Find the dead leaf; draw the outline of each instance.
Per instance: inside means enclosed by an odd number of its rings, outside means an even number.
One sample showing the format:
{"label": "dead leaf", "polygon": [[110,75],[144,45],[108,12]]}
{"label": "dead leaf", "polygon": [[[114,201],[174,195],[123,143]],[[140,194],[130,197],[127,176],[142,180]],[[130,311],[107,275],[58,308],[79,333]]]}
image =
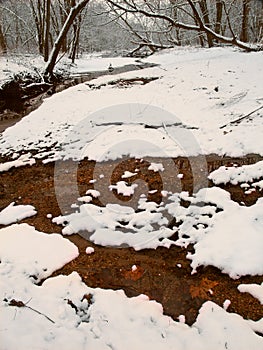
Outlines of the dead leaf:
{"label": "dead leaf", "polygon": [[133,271],[133,270],[124,271],[123,276],[124,274],[125,279],[129,279],[135,281],[136,281],[141,278],[144,273],[144,270],[139,266],[137,266],[136,270]]}
{"label": "dead leaf", "polygon": [[198,297],[203,299],[207,299],[208,293],[212,288],[219,284],[219,282],[214,281],[207,279],[209,278],[204,277],[203,279],[202,277],[200,284],[198,285],[191,285],[189,290],[192,298],[196,298]]}

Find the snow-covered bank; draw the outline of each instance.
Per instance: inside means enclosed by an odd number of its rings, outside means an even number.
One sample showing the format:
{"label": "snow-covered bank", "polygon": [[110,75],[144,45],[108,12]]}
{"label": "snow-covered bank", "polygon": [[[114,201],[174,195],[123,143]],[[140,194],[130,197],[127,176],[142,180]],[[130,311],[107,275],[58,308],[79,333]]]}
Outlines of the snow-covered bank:
{"label": "snow-covered bank", "polygon": [[[131,152],[126,147],[137,133],[136,142],[147,140],[148,144],[143,146],[143,152],[134,151],[133,156],[156,155],[157,151],[152,149],[153,140],[164,140],[158,152],[163,156],[163,147],[167,156],[172,156],[216,153],[220,155],[242,156],[248,153],[262,154],[263,147],[262,130],[263,108],[257,111],[249,117],[235,124],[234,121],[262,106],[263,97],[260,90],[263,74],[262,61],[263,53],[244,53],[232,48],[196,49],[173,49],[172,50],[152,56],[147,60],[161,63],[160,67],[151,68],[138,72],[123,73],[114,77],[110,75],[93,80],[92,84],[82,84],[68,89],[45,100],[40,108],[3,133],[0,147],[1,153],[5,154],[23,150],[38,150],[39,156],[54,159],[69,157],[80,159],[86,156],[96,159],[98,144],[102,139],[107,141],[107,158],[116,157],[116,150],[111,154],[110,149],[119,142],[122,147],[118,147],[117,156]],[[154,77],[160,78],[145,85],[137,84],[123,85],[108,83],[122,79],[128,80],[137,77]],[[109,129],[117,124],[118,138],[115,134],[110,137]],[[154,126],[154,129],[145,129],[143,125]],[[114,106],[121,105],[117,108],[114,114]],[[181,144],[182,139],[187,141]]]}
{"label": "snow-covered bank", "polygon": [[[203,350],[209,349],[222,350],[238,350],[252,348],[256,350],[262,350],[263,339],[253,331],[263,331],[261,322],[248,322],[237,314],[229,313],[219,306],[212,302],[203,303],[196,321],[191,327],[183,323],[183,317],[178,322],[163,314],[162,306],[154,301],[150,301],[146,295],[142,295],[132,298],[127,298],[123,292],[90,288],[84,284],[78,274],[74,272],[68,276],[47,277],[58,267],[74,258],[77,253],[76,247],[58,235],[48,235],[38,232],[34,232],[33,228],[25,224],[0,230],[0,238],[1,244],[0,257],[1,261],[0,268],[0,311],[1,350],[14,350],[19,345],[20,350],[31,349],[56,350],[60,347],[70,350],[75,349],[120,349],[134,349],[143,350],[146,346],[152,349]],[[46,278],[41,287],[33,283],[40,278]]]}
{"label": "snow-covered bank", "polygon": [[[103,57],[102,53],[98,53],[96,54],[87,54],[83,55],[78,59],[76,64],[72,64],[70,58],[69,60],[66,56],[61,58],[55,68],[58,72],[64,70],[69,74],[76,75],[78,74],[96,71],[107,70],[110,64],[114,67],[119,67],[125,65],[132,64],[136,64],[136,59],[131,58],[115,57]],[[3,56],[0,57],[0,86],[6,81],[12,78],[16,74],[23,72],[26,72],[35,75],[37,69],[40,73],[43,71],[45,63],[42,56],[38,55],[27,55],[23,55]]]}
{"label": "snow-covered bank", "polygon": [[263,161],[260,161],[255,164],[249,165],[245,165],[241,167],[234,166],[228,167],[223,166],[218,169],[214,171],[209,175],[209,179],[213,181],[215,185],[222,184],[230,183],[234,185],[240,184],[240,187],[244,188],[246,194],[250,194],[252,192],[257,188],[261,191],[263,188]]}

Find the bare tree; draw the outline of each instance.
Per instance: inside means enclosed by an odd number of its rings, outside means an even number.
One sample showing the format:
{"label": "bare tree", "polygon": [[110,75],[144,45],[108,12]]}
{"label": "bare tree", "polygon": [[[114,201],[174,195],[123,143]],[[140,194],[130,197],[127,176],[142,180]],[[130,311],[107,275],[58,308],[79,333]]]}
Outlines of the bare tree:
{"label": "bare tree", "polygon": [[45,6],[46,4],[45,17],[45,31],[44,48],[44,61],[46,62],[48,61],[49,51],[49,45],[50,27],[50,13],[51,5],[50,0],[46,0]]}
{"label": "bare tree", "polygon": [[67,34],[75,19],[78,15],[89,2],[89,0],[80,0],[79,2],[74,5],[71,9],[69,14],[56,40],[54,44],[48,61],[46,66],[44,70],[44,75],[45,79],[49,79],[48,80],[53,78],[53,72],[56,62],[56,61],[64,40]]}
{"label": "bare tree", "polygon": [[222,23],[223,7],[223,1],[221,0],[216,0],[216,16],[215,31],[217,34],[221,34],[222,33],[221,29],[222,27]]}
{"label": "bare tree", "polygon": [[[210,22],[209,13],[206,0],[200,0],[199,3],[205,26],[207,26],[209,28],[211,27]],[[207,33],[207,40],[209,48],[214,46],[213,42],[213,38],[211,34],[212,33]]]}
{"label": "bare tree", "polygon": [[0,22],[0,55],[8,54],[7,53],[7,48],[6,39],[3,32],[2,27]]}
{"label": "bare tree", "polygon": [[[166,13],[164,10],[160,11],[149,1],[145,0],[144,2],[133,0],[126,0],[120,1],[108,0],[105,2],[109,3],[119,11],[124,13],[135,14],[140,14],[145,17],[165,21],[169,27],[177,28],[188,31],[195,31],[199,33],[205,32],[210,41],[212,46],[212,40],[222,43],[234,45],[239,47],[247,51],[257,51],[262,49],[262,45],[252,44],[239,40],[231,25],[231,19],[228,13],[226,13],[227,19],[230,27],[229,30],[232,36],[225,36],[216,32],[210,25],[210,21],[207,15],[208,9],[206,2],[200,0],[197,3],[191,0],[186,0],[185,2],[189,8],[183,11],[188,14],[188,21],[181,22]],[[202,4],[203,8],[200,14],[197,4]],[[193,10],[191,15],[189,9]],[[164,6],[165,2],[163,2]]]}
{"label": "bare tree", "polygon": [[250,0],[242,0],[243,11],[242,16],[242,27],[241,31],[240,40],[245,41],[243,42],[248,42],[249,40],[249,33],[248,29],[249,25],[248,26],[249,20],[250,4]]}
{"label": "bare tree", "polygon": [[38,48],[39,53],[42,54],[44,53],[44,9],[41,0],[37,0],[37,2],[35,2],[32,0],[30,0],[30,5],[35,24],[36,30],[37,32]]}

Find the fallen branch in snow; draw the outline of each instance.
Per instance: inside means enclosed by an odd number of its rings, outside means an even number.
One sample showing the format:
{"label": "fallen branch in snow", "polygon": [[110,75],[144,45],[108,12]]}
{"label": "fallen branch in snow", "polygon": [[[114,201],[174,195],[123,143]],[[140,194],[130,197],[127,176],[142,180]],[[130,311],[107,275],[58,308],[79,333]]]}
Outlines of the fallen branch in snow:
{"label": "fallen branch in snow", "polygon": [[111,81],[98,85],[86,83],[87,86],[93,90],[100,89],[100,88],[108,85],[111,86],[116,86],[120,88],[127,87],[129,87],[137,84],[140,85],[145,85],[160,78],[161,77],[137,77],[133,78],[125,79],[123,78]]}
{"label": "fallen branch in snow", "polygon": [[[9,306],[24,307],[29,309],[43,316],[50,321],[50,322],[55,323],[54,321],[44,314],[37,310],[27,305],[23,302],[18,300],[13,299],[8,302],[8,304]],[[5,302],[9,301],[6,299],[4,299]]]}
{"label": "fallen branch in snow", "polygon": [[143,57],[148,56],[151,54],[152,54],[158,50],[169,49],[175,47],[171,45],[167,45],[155,44],[156,43],[146,41],[138,42],[133,41],[132,43],[139,45],[128,54],[129,57],[132,57],[143,48],[145,47],[150,49],[151,53],[149,54],[143,54],[143,53],[138,57]]}
{"label": "fallen branch in snow", "polygon": [[39,88],[40,87],[50,87],[54,85],[49,83],[43,82],[34,82],[36,83],[32,83],[24,87],[23,90],[26,91],[29,89],[31,89],[35,87]]}
{"label": "fallen branch in snow", "polygon": [[231,125],[237,123],[238,123],[244,119],[250,116],[256,112],[263,108],[263,105],[261,106],[249,113],[241,117],[239,117],[239,118],[224,125],[220,127],[220,129],[224,128],[229,125]]}

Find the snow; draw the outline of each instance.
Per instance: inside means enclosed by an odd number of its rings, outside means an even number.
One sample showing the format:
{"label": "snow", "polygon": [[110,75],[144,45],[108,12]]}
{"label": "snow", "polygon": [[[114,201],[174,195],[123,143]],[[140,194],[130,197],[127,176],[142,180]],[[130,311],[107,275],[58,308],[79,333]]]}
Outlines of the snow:
{"label": "snow", "polygon": [[87,247],[85,251],[86,253],[86,254],[90,255],[91,254],[95,252],[93,251],[95,251],[93,247]]}
{"label": "snow", "polygon": [[97,198],[100,196],[100,192],[96,190],[93,189],[89,189],[86,193],[87,195],[91,195],[92,197]]}
{"label": "snow", "polygon": [[224,311],[225,309],[226,311],[231,304],[231,301],[228,299],[226,299],[223,304]]}
{"label": "snow", "polygon": [[29,153],[27,154],[21,155],[19,158],[13,161],[11,161],[3,163],[0,164],[0,172],[4,172],[9,170],[14,167],[16,168],[19,167],[27,165],[32,165],[36,162],[34,158],[31,158],[31,154]]}
{"label": "snow", "polygon": [[[133,64],[138,65],[137,59],[118,57],[102,57],[102,54],[87,54],[83,55],[77,60],[75,64],[72,64],[70,59],[65,56],[60,59],[56,67],[57,70],[65,69],[70,71],[71,76],[78,75],[81,73],[90,73],[90,72],[107,70],[110,64],[112,64],[113,68],[119,67],[125,65]],[[44,62],[42,56],[32,55],[15,55],[11,56],[0,56],[0,64],[1,68],[0,73],[0,85],[4,82],[13,77],[13,75],[22,72],[27,72],[36,75],[36,70],[42,71],[44,67]]]}
{"label": "snow", "polygon": [[[83,284],[78,274],[74,272],[68,276],[59,276],[47,279],[41,286],[37,286],[23,279],[19,282],[27,287],[22,299],[20,294],[16,293],[16,300],[24,300],[28,297],[26,307],[21,308],[10,306],[8,302],[11,296],[5,296],[5,301],[1,301],[0,322],[5,327],[1,327],[1,344],[3,350],[16,348],[18,341],[20,350],[32,348],[39,349],[57,349],[62,346],[69,350],[73,348],[90,349],[145,349],[145,344],[152,349],[165,349],[192,350],[194,345],[195,350],[206,350],[210,349],[223,350],[227,343],[227,349],[236,350],[251,348],[258,350],[262,349],[262,338],[255,334],[253,330],[258,325],[251,324],[238,315],[228,313],[213,302],[205,302],[200,310],[196,321],[191,327],[185,324],[183,314],[178,322],[174,321],[169,317],[163,315],[162,306],[154,301],[150,301],[144,294],[128,299],[123,292],[90,288]],[[85,300],[85,295],[91,297],[91,305]],[[33,310],[37,310],[40,314]]]}
{"label": "snow", "polygon": [[148,168],[148,169],[153,171],[155,172],[164,171],[164,168],[162,164],[160,163],[154,163],[152,162]]}
{"label": "snow", "polygon": [[232,278],[238,278],[244,275],[263,275],[263,269],[263,238],[262,229],[263,221],[262,210],[263,198],[259,198],[255,204],[249,207],[242,206],[230,199],[230,194],[222,189],[213,187],[214,188],[201,189],[193,199],[189,198],[191,205],[187,208],[181,208],[175,201],[167,205],[169,212],[179,220],[183,222],[178,229],[179,237],[176,244],[187,247],[190,243],[194,244],[194,253],[188,253],[187,258],[192,260],[191,265],[194,273],[198,267],[202,265],[206,266],[211,265],[219,268],[223,273],[227,273]]}
{"label": "snow", "polygon": [[139,186],[136,184],[129,185],[124,181],[120,181],[115,184],[117,185],[111,185],[109,186],[110,190],[116,190],[118,194],[121,194],[125,196],[130,196],[134,194],[134,190]]}
{"label": "snow", "polygon": [[81,73],[84,73],[96,71],[107,70],[110,64],[112,65],[113,69],[121,66],[133,64],[138,65],[138,63],[135,58],[113,57],[101,57],[97,55],[91,54],[89,55],[84,55],[77,60],[75,65],[71,65],[71,74],[73,75],[77,75]]}
{"label": "snow", "polygon": [[[141,295],[128,299],[121,290],[117,291],[90,288],[83,283],[79,275],[75,271],[68,276],[47,277],[63,263],[73,258],[78,254],[75,246],[58,235],[48,235],[38,232],[26,224],[14,225],[7,229],[0,230],[1,247],[0,284],[1,301],[0,305],[1,343],[1,349],[8,350],[16,348],[18,343],[21,350],[32,348],[39,349],[57,349],[62,346],[66,349],[78,348],[87,349],[144,349],[146,344],[153,349],[165,349],[192,350],[194,345],[195,350],[225,349],[225,343],[230,350],[237,350],[251,348],[258,350],[262,349],[262,338],[254,333],[254,329],[262,328],[259,323],[250,323],[238,315],[228,313],[219,306],[212,302],[203,303],[196,321],[191,327],[185,324],[183,314],[178,322],[174,321],[169,316],[164,316],[162,306],[154,301],[150,301],[147,296]],[[39,278],[48,278],[40,285],[36,285],[30,275],[34,273]],[[21,251],[21,233],[25,241],[27,235],[31,245],[25,243]],[[12,306],[12,302],[23,302],[23,307]],[[48,254],[53,248],[56,254]],[[11,235],[10,240],[4,240]],[[5,241],[3,249],[1,243]]]}
{"label": "snow", "polygon": [[[64,159],[106,161],[132,156],[150,162],[149,170],[157,172],[165,185],[168,171],[175,173],[175,183],[183,177],[169,160],[173,157],[215,153],[222,156],[243,156],[250,153],[263,155],[262,122],[262,94],[259,88],[262,84],[262,52],[244,53],[232,48],[199,49],[195,48],[178,48],[150,56],[146,61],[159,63],[160,67],[101,77],[90,82],[73,87],[47,98],[41,106],[13,126],[5,130],[0,138],[0,151],[3,156],[10,155],[13,160],[0,165],[0,171],[7,171],[14,167],[34,164],[35,159],[42,159],[44,163]],[[52,273],[77,257],[79,253],[76,246],[60,234],[45,234],[26,224],[11,224],[36,213],[34,206],[22,206],[12,203],[0,212],[0,224],[13,225],[0,229],[0,316],[1,350],[24,349],[145,349],[146,344],[150,349],[207,350],[222,350],[263,349],[263,338],[254,332],[263,333],[263,318],[257,321],[246,320],[239,315],[227,311],[231,301],[226,299],[222,306],[209,301],[202,305],[195,323],[187,326],[184,314],[175,321],[163,314],[162,306],[145,295],[129,298],[121,291],[105,290],[84,285],[76,271],[67,276],[51,277]],[[78,195],[74,200],[82,203],[68,203],[76,212],[55,217],[52,212],[46,215],[55,223],[63,226],[61,234],[68,235],[76,233],[96,244],[112,247],[132,247],[137,250],[175,245],[192,248],[186,257],[191,260],[192,274],[201,266],[214,266],[235,279],[247,275],[263,275],[263,270],[262,197],[249,207],[234,202],[227,191],[216,187],[204,188],[191,194],[164,187],[162,191],[163,198],[161,203],[147,201],[147,194],[156,192],[145,187],[142,193],[137,184],[124,181],[138,173],[123,171],[122,181],[107,185],[105,192],[99,190],[98,183],[109,179],[112,174],[101,174],[101,170],[90,182],[94,186],[83,196]],[[257,188],[262,189],[262,160],[253,165],[222,167],[210,174],[209,178],[216,185],[223,183],[240,184],[248,193]],[[72,70],[73,74],[108,68],[110,62],[114,67],[135,62],[129,59],[83,59]],[[240,284],[237,289],[242,293],[247,292],[263,303],[263,284]],[[118,80],[159,77],[147,84],[118,84]],[[199,175],[207,166],[205,158],[195,167],[189,158],[193,173]],[[1,73],[0,80],[18,69],[15,64]],[[112,198],[115,192],[131,198],[126,202]],[[99,207],[91,203],[94,198],[99,198],[105,206]],[[110,203],[103,203],[104,195],[112,194]],[[96,250],[88,245],[85,252],[90,255]],[[250,117],[237,122],[236,120],[256,110]],[[163,160],[151,162],[149,157],[157,157]],[[137,267],[134,263],[130,271],[135,272]],[[170,229],[175,217],[177,225]],[[183,268],[175,260],[174,267]]]}
{"label": "snow", "polygon": [[[27,278],[34,275],[35,280],[38,281],[48,276],[53,272],[78,256],[78,248],[72,243],[58,234],[50,234],[48,235],[38,231],[33,227],[24,223],[22,224],[14,224],[8,227],[0,229],[0,258],[1,262],[0,266],[2,275],[6,274],[9,279],[11,274],[13,278],[20,277],[20,275],[26,276]],[[1,280],[1,292],[13,294],[20,287],[8,290],[8,286],[4,286],[4,280]]]}
{"label": "snow", "polygon": [[138,174],[139,173],[135,172],[134,173],[129,171],[125,171],[123,175],[120,177],[125,178],[129,178],[134,176]]}
{"label": "snow", "polygon": [[[140,211],[136,212],[132,207],[115,204],[98,207],[92,204],[85,204],[81,205],[78,212],[52,219],[54,223],[66,225],[62,230],[62,234],[71,234],[80,232],[82,236],[97,244],[115,247],[129,246],[137,250],[149,248],[156,249],[159,245],[168,248],[174,244],[186,247],[190,244],[194,244],[194,253],[188,253],[187,258],[191,260],[192,273],[195,273],[198,267],[211,265],[217,267],[224,273],[235,279],[245,275],[263,275],[263,236],[262,231],[263,219],[262,212],[263,198],[259,198],[255,204],[249,207],[245,207],[231,200],[228,192],[222,189],[214,187],[202,189],[192,198],[185,193],[168,195],[168,203],[159,205],[154,202],[148,202],[144,196],[140,198],[137,207]],[[182,223],[172,229],[167,226],[173,218]],[[190,205],[187,209],[180,204],[182,199],[189,201]],[[179,238],[175,241],[168,238],[177,233]],[[80,231],[89,231],[88,236]]]}
{"label": "snow", "polygon": [[238,286],[238,290],[243,293],[250,293],[253,297],[258,299],[261,304],[263,305],[263,281],[261,285],[255,284],[241,284]]}
{"label": "snow", "polygon": [[12,202],[5,208],[0,212],[0,225],[8,225],[32,216],[36,215],[38,213],[37,212],[33,206],[29,205],[15,205],[15,202]]}
{"label": "snow", "polygon": [[[239,123],[232,122],[262,106],[262,95],[260,89],[262,78],[262,52],[251,53],[247,54],[232,48],[190,49],[176,49],[151,56],[148,60],[161,63],[161,67],[149,68],[144,70],[124,73],[113,76],[109,75],[95,79],[91,83],[78,85],[47,98],[41,106],[14,126],[6,130],[2,135],[0,149],[3,154],[9,154],[23,150],[36,150],[38,157],[46,158],[45,161],[66,158],[81,159],[85,157],[97,160],[115,159],[125,155],[140,157],[147,156],[179,156],[214,153],[221,155],[242,156],[251,153],[262,154],[263,145],[262,132],[262,108]],[[107,83],[121,79],[137,78],[158,77],[160,78],[145,85],[132,85],[127,88],[123,88]],[[53,145],[52,150],[47,149]],[[93,88],[99,85],[99,89]]]}
{"label": "snow", "polygon": [[[172,230],[166,227],[168,221],[159,210],[158,205],[152,202],[146,203],[146,199],[141,199],[139,206],[140,212],[136,212],[132,207],[115,204],[109,204],[104,207],[99,207],[92,204],[84,204],[79,207],[79,212],[57,217],[52,220],[55,224],[65,225],[61,232],[65,235],[70,235],[79,232],[85,237],[97,244],[119,247],[123,245],[131,246],[138,250],[146,248],[156,248],[158,245],[168,247],[173,243],[165,238],[173,234]],[[93,234],[86,236],[85,231]],[[157,225],[159,230],[153,229]],[[124,229],[128,232],[122,232],[121,229]]]}
{"label": "snow", "polygon": [[132,266],[132,271],[135,272],[137,270],[137,266],[135,265]]}
{"label": "snow", "polygon": [[[214,171],[209,175],[209,179],[213,181],[216,185],[230,183],[234,185],[241,183],[253,182],[256,179],[260,179],[263,175],[263,161],[258,161],[257,163],[249,165],[244,165],[240,167],[233,166],[231,167],[227,167],[223,166],[218,169]],[[262,180],[254,183],[253,186],[263,188]],[[246,186],[250,187],[247,183]]]}
{"label": "snow", "polygon": [[35,68],[38,68],[43,67],[43,57],[40,56],[28,55],[19,56],[21,55],[15,55],[13,56],[1,56],[0,59],[0,64],[1,68],[0,73],[0,85],[4,82],[11,78],[15,74],[25,71],[35,74]]}

